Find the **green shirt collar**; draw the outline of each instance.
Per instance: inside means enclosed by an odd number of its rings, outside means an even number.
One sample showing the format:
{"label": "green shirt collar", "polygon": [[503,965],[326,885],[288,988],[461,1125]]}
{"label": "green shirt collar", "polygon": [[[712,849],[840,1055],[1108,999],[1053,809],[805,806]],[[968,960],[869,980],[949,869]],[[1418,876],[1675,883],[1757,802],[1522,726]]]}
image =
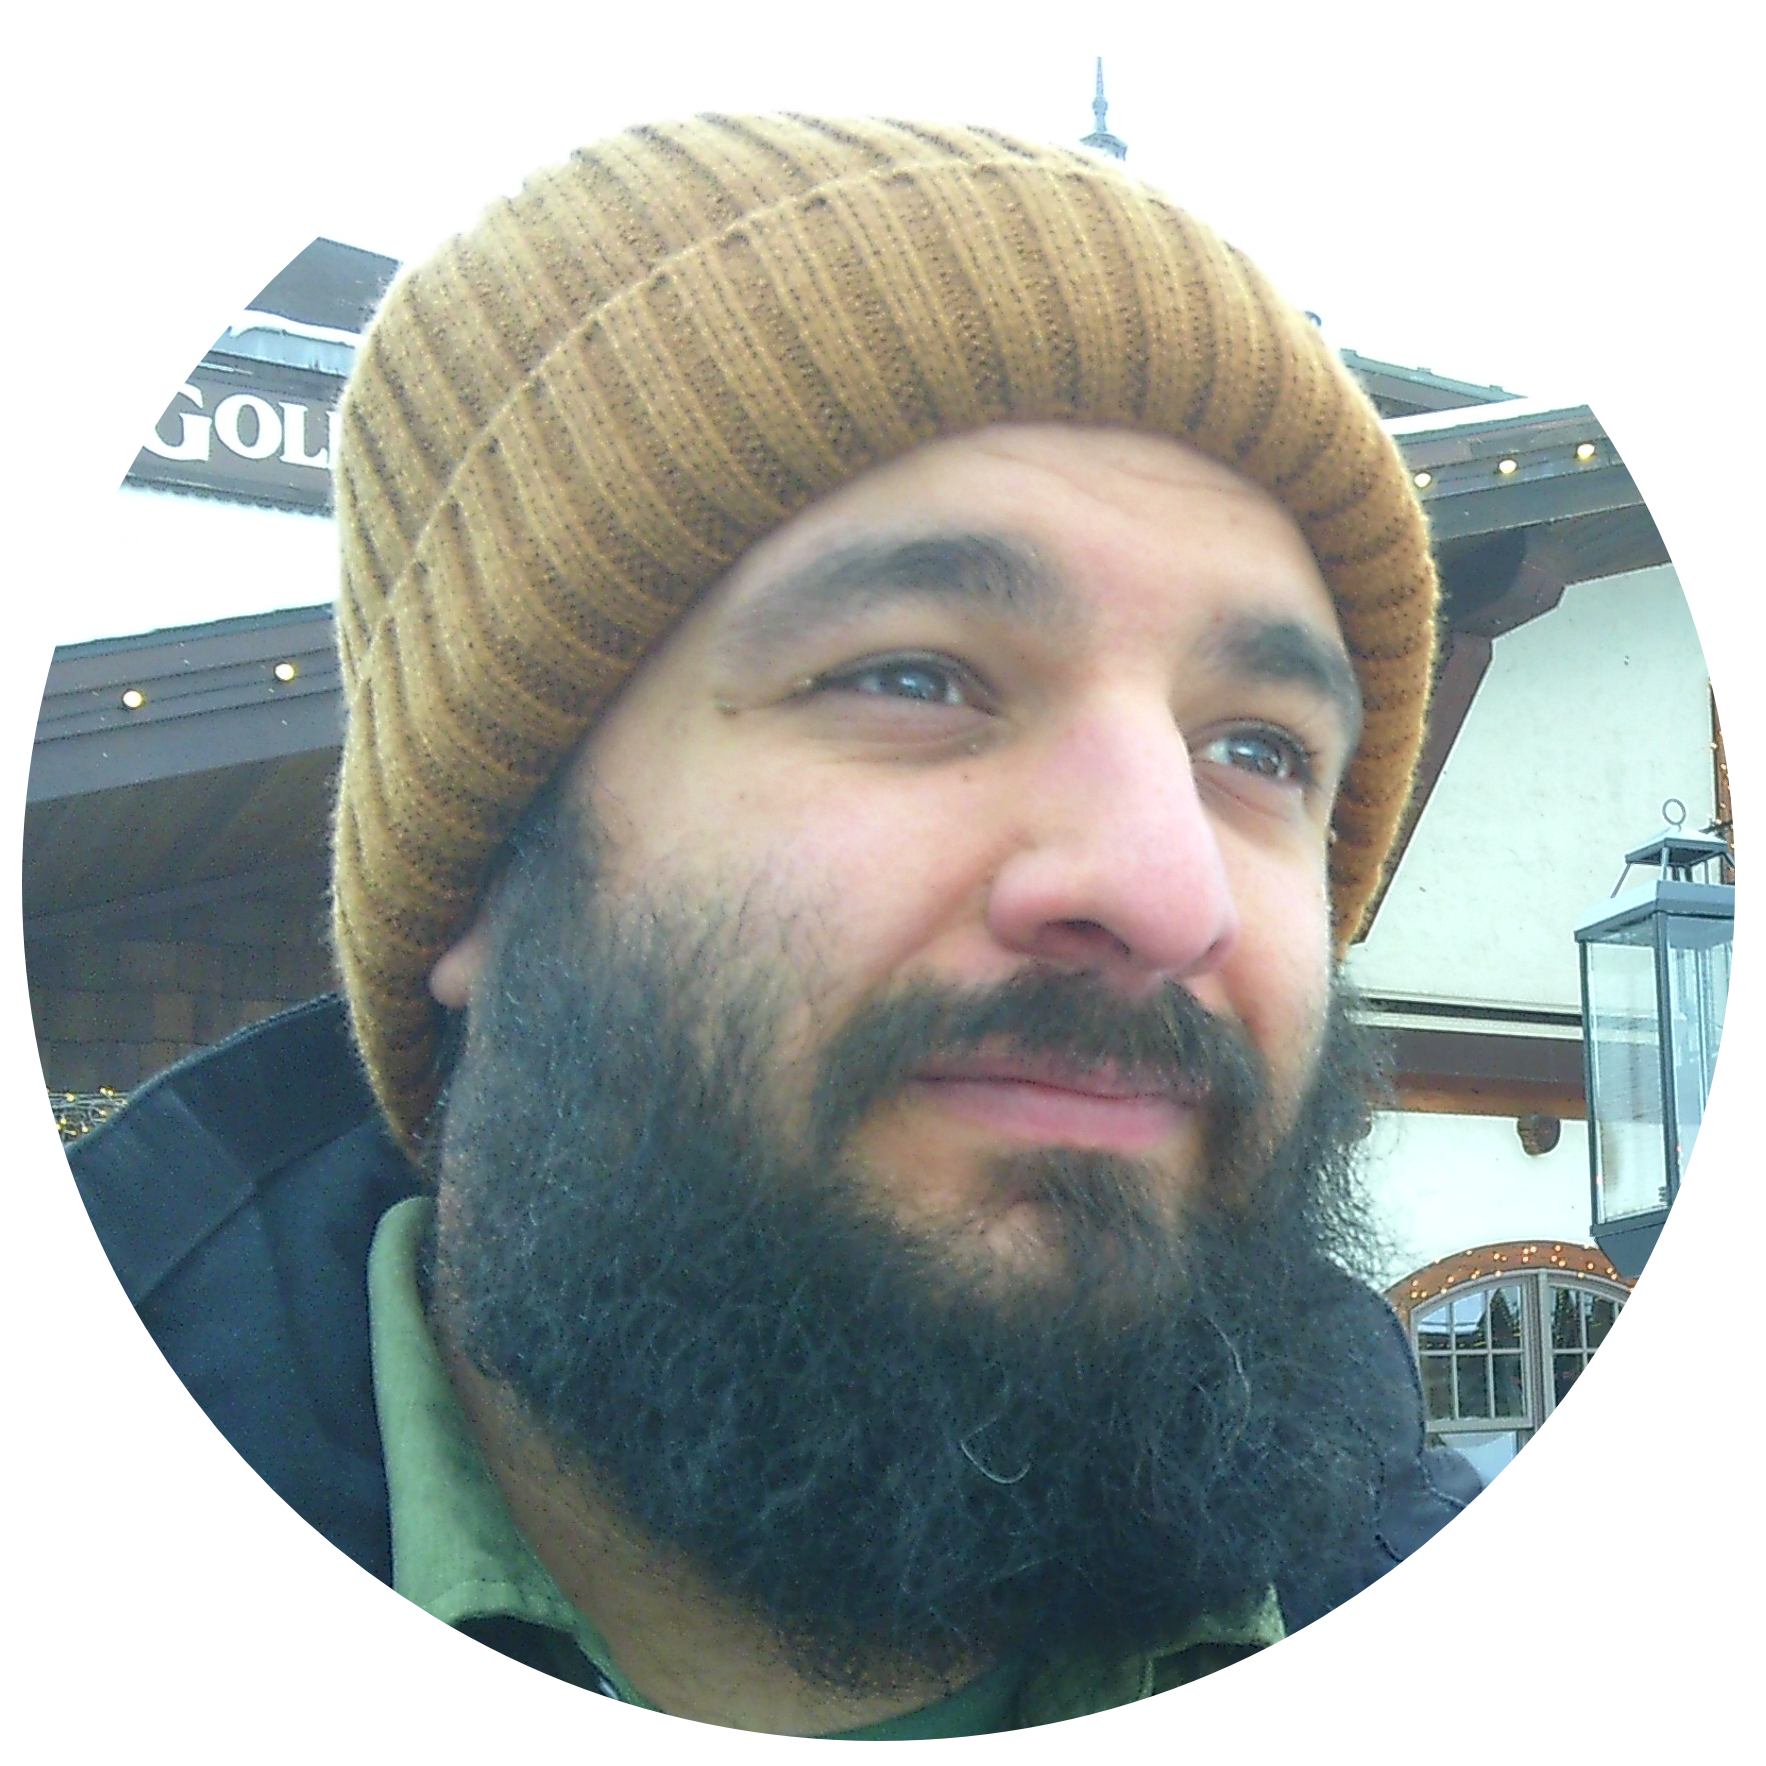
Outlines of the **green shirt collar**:
{"label": "green shirt collar", "polygon": [[[449,1625],[471,1631],[488,1622],[519,1621],[555,1638],[548,1665],[563,1677],[592,1687],[598,1680],[625,1702],[653,1709],[619,1674],[595,1626],[570,1603],[518,1529],[458,1405],[424,1314],[417,1275],[419,1251],[434,1211],[431,1198],[419,1195],[397,1204],[380,1220],[369,1262],[370,1325],[376,1397],[389,1491],[395,1590]],[[844,1739],[921,1739],[987,1733],[1067,1719],[1146,1697],[1200,1676],[1284,1635],[1274,1591],[1243,1611],[1201,1621],[1157,1651],[1129,1659],[1081,1659],[1036,1665],[1006,1664],[932,1707],[845,1734]]]}

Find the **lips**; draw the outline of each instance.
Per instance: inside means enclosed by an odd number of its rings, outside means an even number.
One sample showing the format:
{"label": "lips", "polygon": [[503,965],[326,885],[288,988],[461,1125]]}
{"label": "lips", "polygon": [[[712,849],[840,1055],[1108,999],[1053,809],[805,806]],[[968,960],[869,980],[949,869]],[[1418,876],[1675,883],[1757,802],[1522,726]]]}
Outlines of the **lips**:
{"label": "lips", "polygon": [[1110,1064],[1090,1065],[1070,1059],[1009,1054],[950,1057],[925,1063],[914,1077],[929,1082],[1024,1084],[1108,1100],[1160,1098],[1192,1108],[1204,1102],[1204,1088],[1195,1084],[1137,1075]]}
{"label": "lips", "polygon": [[1030,1144],[1082,1146],[1125,1153],[1147,1152],[1181,1132],[1206,1100],[1200,1087],[1139,1075],[1106,1065],[1094,1066],[1047,1057],[998,1055],[944,1059],[925,1065],[915,1075],[909,1087],[922,1100],[1012,1140]]}

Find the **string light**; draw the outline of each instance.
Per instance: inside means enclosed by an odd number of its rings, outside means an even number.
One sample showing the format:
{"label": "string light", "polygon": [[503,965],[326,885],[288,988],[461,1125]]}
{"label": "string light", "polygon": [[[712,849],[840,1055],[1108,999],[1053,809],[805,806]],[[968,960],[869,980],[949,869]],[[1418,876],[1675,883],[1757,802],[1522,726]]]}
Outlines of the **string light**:
{"label": "string light", "polygon": [[1531,1270],[1531,1259],[1537,1255],[1545,1261],[1536,1273],[1545,1274],[1554,1269],[1575,1275],[1579,1270],[1597,1279],[1629,1289],[1635,1284],[1618,1273],[1596,1250],[1563,1242],[1514,1244],[1501,1248],[1487,1246],[1460,1252],[1406,1278],[1402,1286],[1387,1289],[1387,1295],[1398,1306],[1398,1292],[1403,1292],[1402,1311],[1409,1312],[1459,1287],[1505,1273],[1500,1267],[1512,1256]]}
{"label": "string light", "polygon": [[[1574,456],[1579,463],[1587,463],[1595,460],[1598,452],[1597,443],[1585,441],[1576,445]],[[1513,457],[1504,457],[1497,462],[1496,472],[1503,477],[1513,476],[1519,469],[1519,461]],[[1427,469],[1419,469],[1412,474],[1413,484],[1419,489],[1426,489],[1434,483],[1433,472]]]}
{"label": "string light", "polygon": [[276,680],[286,683],[296,679],[299,672],[297,665],[291,661],[283,661],[276,664],[272,672]]}
{"label": "string light", "polygon": [[95,1092],[82,1093],[66,1092],[50,1094],[57,1129],[61,1140],[67,1142],[78,1138],[111,1115],[127,1101],[126,1094],[109,1087],[101,1087]]}
{"label": "string light", "polygon": [[142,708],[146,702],[146,696],[143,691],[137,688],[129,688],[121,694],[121,703],[123,707],[132,711]]}

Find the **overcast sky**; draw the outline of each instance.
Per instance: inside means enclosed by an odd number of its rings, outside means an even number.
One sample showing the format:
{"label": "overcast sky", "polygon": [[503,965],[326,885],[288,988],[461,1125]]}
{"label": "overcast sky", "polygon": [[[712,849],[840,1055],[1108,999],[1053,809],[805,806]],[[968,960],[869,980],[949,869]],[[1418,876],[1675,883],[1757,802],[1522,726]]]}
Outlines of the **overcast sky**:
{"label": "overcast sky", "polygon": [[[391,179],[325,228],[325,235],[410,264],[476,221],[488,203],[519,190],[529,173],[625,126],[708,111],[795,110],[987,124],[1036,140],[1075,143],[1090,131],[1095,59],[1076,49],[939,30],[814,30],[710,44],[584,78],[485,123]],[[1505,299],[1449,244],[1357,172],[1249,111],[1142,69],[1106,59],[1109,128],[1128,145],[1127,168],[1193,211],[1258,262],[1293,303],[1317,315],[1338,349],[1540,399],[1578,399],[1568,375]],[[337,582],[328,529],[309,517],[277,516],[277,540],[267,542],[266,518],[192,520],[186,498],[124,493],[95,535],[62,623],[61,644],[328,600]],[[1488,241],[1520,237],[1527,265],[1526,233],[1511,226],[1517,193],[1476,154],[1453,159],[1456,138],[1393,114],[1370,88],[1329,109],[1334,121],[1358,120],[1384,161],[1438,201],[1452,171]]]}
{"label": "overcast sky", "polygon": [[[1252,257],[1298,305],[1318,314],[1338,348],[1534,397],[1576,396],[1568,376],[1508,303],[1458,252],[1361,176],[1261,117],[1157,74],[1106,59],[1109,128],[1128,143],[1128,168],[1201,216]],[[495,196],[515,193],[529,172],[626,125],[720,109],[786,109],[989,124],[1043,141],[1076,141],[1090,130],[1094,59],[1074,49],[939,30],[812,30],[685,49],[569,85],[493,120],[419,162],[327,227],[328,236],[410,263],[474,220]]]}

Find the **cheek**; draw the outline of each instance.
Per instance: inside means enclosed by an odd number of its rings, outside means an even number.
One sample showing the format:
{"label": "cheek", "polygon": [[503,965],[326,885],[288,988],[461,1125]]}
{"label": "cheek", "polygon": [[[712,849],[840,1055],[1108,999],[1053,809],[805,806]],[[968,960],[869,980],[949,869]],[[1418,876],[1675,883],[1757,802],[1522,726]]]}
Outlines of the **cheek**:
{"label": "cheek", "polygon": [[837,1018],[855,1002],[918,966],[936,963],[960,942],[960,927],[979,922],[988,865],[972,804],[963,790],[933,789],[930,779],[898,781],[888,788],[833,765],[775,769],[723,755],[680,764],[645,781],[642,796],[599,780],[592,797],[609,830],[611,882],[622,892],[653,895],[664,905],[717,904],[731,912],[742,944],[762,962],[786,962],[810,1000]]}
{"label": "cheek", "polygon": [[963,925],[979,919],[986,865],[972,827],[965,836],[959,820],[937,814],[937,804],[891,792],[867,794],[844,782],[826,794],[797,793],[750,820],[767,828],[759,842],[745,829],[743,862],[765,898],[789,909],[810,952],[854,996],[864,995],[923,962],[936,962]]}
{"label": "cheek", "polygon": [[1295,1103],[1311,1077],[1321,1045],[1330,996],[1332,968],[1328,895],[1321,875],[1315,885],[1309,878],[1286,878],[1241,897],[1241,939],[1228,968],[1234,1009],[1269,1065],[1277,1097]]}

